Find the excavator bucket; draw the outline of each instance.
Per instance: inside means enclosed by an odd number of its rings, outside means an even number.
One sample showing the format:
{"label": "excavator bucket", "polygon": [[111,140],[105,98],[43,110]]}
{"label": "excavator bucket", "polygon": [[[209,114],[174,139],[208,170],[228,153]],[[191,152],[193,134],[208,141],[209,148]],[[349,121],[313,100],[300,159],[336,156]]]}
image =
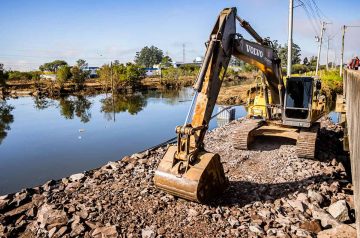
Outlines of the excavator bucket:
{"label": "excavator bucket", "polygon": [[154,182],[157,187],[169,193],[182,198],[202,203],[209,200],[223,191],[227,184],[227,182],[222,165],[220,161],[220,155],[206,152],[200,152],[195,162],[191,164],[186,172],[179,172],[179,168],[181,162],[178,162],[173,165],[173,159],[177,150],[177,146],[170,146],[161,161],[155,173]]}

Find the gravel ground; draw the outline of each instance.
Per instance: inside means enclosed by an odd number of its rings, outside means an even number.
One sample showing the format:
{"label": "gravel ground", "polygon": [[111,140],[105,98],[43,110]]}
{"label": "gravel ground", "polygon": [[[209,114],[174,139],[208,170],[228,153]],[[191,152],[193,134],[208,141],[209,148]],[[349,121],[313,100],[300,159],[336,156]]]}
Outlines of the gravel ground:
{"label": "gravel ground", "polygon": [[319,152],[316,160],[299,159],[295,154],[295,146],[288,141],[262,138],[258,139],[249,151],[236,150],[232,147],[231,136],[233,129],[242,126],[242,121],[236,121],[208,133],[205,140],[206,150],[220,154],[226,174],[229,179],[229,186],[222,195],[214,199],[208,204],[199,204],[174,197],[156,189],[152,181],[155,169],[167,148],[161,148],[156,150],[130,156],[116,162],[111,162],[98,169],[70,176],[58,181],[49,181],[44,185],[0,197],[0,237],[354,237],[354,206],[352,186],[349,180],[348,167],[348,157],[341,149],[342,128],[324,118],[319,138]]}

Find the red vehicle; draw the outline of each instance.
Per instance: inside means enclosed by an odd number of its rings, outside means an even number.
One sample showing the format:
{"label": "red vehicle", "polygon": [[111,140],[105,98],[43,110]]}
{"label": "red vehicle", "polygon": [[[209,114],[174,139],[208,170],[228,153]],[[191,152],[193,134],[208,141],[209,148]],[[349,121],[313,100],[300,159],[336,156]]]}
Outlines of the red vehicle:
{"label": "red vehicle", "polygon": [[349,69],[359,70],[358,69],[360,65],[360,61],[358,57],[353,58],[349,63],[348,66]]}

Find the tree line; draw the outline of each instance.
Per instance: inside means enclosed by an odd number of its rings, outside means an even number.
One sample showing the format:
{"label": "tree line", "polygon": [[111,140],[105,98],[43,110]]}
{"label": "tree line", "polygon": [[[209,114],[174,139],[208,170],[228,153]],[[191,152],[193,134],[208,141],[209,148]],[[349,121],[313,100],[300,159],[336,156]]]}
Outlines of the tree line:
{"label": "tree line", "polygon": [[[297,74],[305,73],[306,72],[315,71],[317,62],[317,56],[305,57],[301,61],[301,50],[300,46],[293,42],[292,47],[292,73]],[[274,47],[277,52],[279,57],[281,60],[281,64],[283,71],[283,73],[286,73],[287,60],[288,52],[288,45],[286,44],[283,45],[279,44],[277,40],[273,40],[275,41],[272,41]],[[326,65],[320,65],[320,69],[325,69]],[[331,65],[335,63],[331,62],[328,64]]]}
{"label": "tree line", "polygon": [[[110,77],[113,79],[112,83],[114,87],[131,86],[138,84],[141,79],[145,77],[146,70],[156,65],[161,69],[161,77],[165,80],[177,80],[183,76],[195,76],[199,70],[199,66],[195,64],[186,64],[179,67],[173,67],[173,62],[171,58],[164,54],[162,50],[155,46],[145,46],[135,54],[134,63],[130,62],[123,64],[116,60],[111,64],[105,64],[100,67],[98,71],[99,80],[105,85],[110,86]],[[41,74],[56,74],[57,83],[62,87],[66,82],[72,82],[79,88],[83,85],[84,81],[89,77],[89,71],[84,69],[89,65],[85,60],[79,58],[74,66],[70,66],[65,60],[56,60],[39,65],[39,71],[22,72],[18,71],[5,71],[0,63],[0,85],[5,84],[6,80],[31,80],[38,81]],[[303,73],[315,70],[317,57],[313,56],[309,58],[306,57],[301,60],[301,47],[293,42],[292,49],[292,73]],[[284,73],[286,73],[287,57],[287,44],[281,45],[276,39],[272,43],[274,48],[278,53]],[[254,66],[247,64],[242,64],[242,71],[247,72],[257,70]],[[240,65],[238,60],[232,58],[231,65]],[[326,67],[322,65],[320,68]]]}

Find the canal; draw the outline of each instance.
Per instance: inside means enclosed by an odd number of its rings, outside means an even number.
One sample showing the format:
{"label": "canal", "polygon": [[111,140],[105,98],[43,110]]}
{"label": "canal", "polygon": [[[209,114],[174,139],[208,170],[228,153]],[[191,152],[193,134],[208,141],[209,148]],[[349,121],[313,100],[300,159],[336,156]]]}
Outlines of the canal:
{"label": "canal", "polygon": [[[110,161],[120,160],[123,156],[132,154],[158,144],[175,136],[174,127],[183,123],[192,97],[193,92],[189,87],[181,90],[153,91],[131,95],[118,95],[114,97],[104,94],[89,96],[70,96],[57,99],[25,97],[0,102],[0,195],[15,192],[26,187],[32,187],[43,183],[51,179],[59,179],[80,172],[98,167]],[[245,112],[244,107],[236,107],[236,118],[244,116]],[[215,119],[211,121],[210,128],[215,128],[219,122]],[[216,107],[214,113],[218,112]]]}

